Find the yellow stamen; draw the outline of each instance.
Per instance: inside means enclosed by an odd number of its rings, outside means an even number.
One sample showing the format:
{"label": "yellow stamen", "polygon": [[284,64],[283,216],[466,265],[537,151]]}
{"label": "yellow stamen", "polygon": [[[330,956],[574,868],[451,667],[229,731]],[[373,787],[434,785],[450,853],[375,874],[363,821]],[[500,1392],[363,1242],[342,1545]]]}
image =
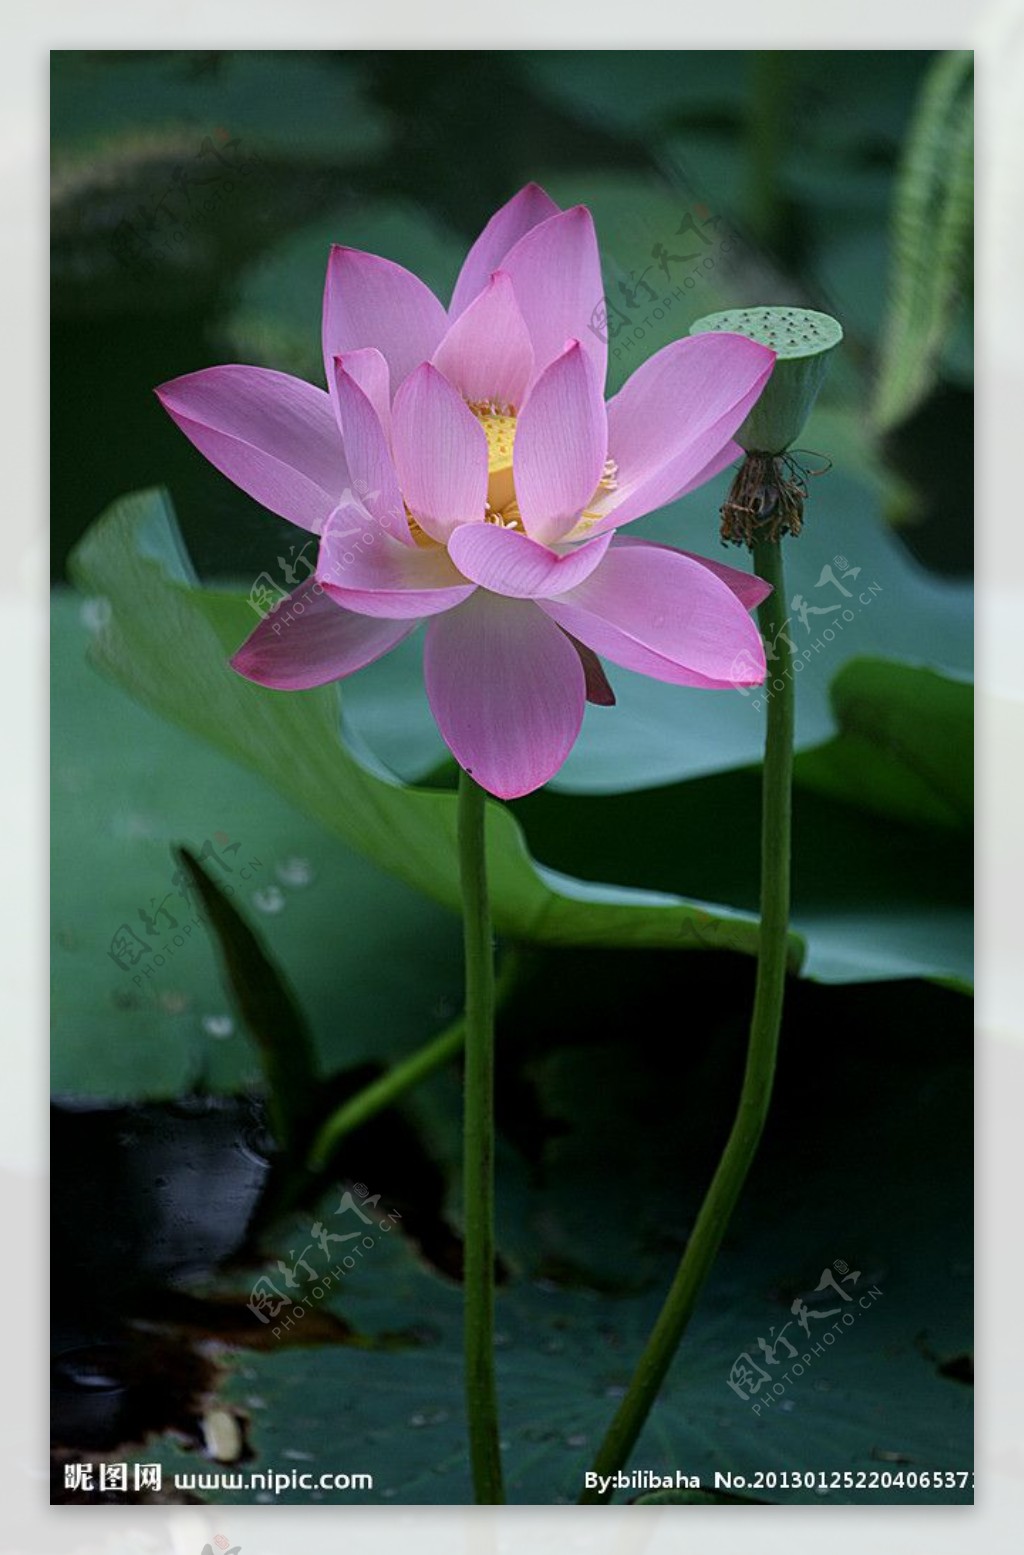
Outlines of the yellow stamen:
{"label": "yellow stamen", "polygon": [[487,439],[488,453],[488,488],[485,520],[503,527],[522,530],[523,526],[516,502],[513,475],[513,452],[516,428],[516,408],[511,406],[491,401],[471,403],[469,407],[482,426]]}
{"label": "yellow stamen", "polygon": [[[488,452],[488,487],[484,516],[485,522],[504,528],[526,532],[516,497],[513,476],[513,458],[517,419],[516,407],[493,401],[469,402],[469,408],[480,423],[486,435]],[[589,506],[581,516],[570,539],[581,537],[605,516],[599,507],[606,494],[617,488],[618,468],[614,459],[608,458]],[[436,544],[406,508],[410,531],[417,546],[428,547]]]}
{"label": "yellow stamen", "polygon": [[526,532],[517,502],[513,499],[502,511],[493,510],[488,502],[484,520],[499,527]]}
{"label": "yellow stamen", "polygon": [[606,494],[616,489],[618,485],[618,466],[614,459],[608,458],[605,462],[602,474],[591,502],[591,506],[584,510],[570,538],[575,538],[588,531],[605,516],[603,510],[595,510],[596,506]]}
{"label": "yellow stamen", "polygon": [[424,531],[406,504],[405,513],[411,535],[416,545],[422,548],[430,548],[438,543]]}

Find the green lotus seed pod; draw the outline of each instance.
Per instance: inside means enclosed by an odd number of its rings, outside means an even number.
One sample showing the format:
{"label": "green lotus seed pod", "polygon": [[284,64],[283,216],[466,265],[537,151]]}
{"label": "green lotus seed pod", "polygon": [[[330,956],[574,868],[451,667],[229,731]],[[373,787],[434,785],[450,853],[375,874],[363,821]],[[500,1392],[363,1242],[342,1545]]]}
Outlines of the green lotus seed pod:
{"label": "green lotus seed pod", "polygon": [[734,437],[746,451],[777,455],[792,445],[800,435],[824,380],[829,353],[842,341],[844,331],[836,319],[822,312],[783,306],[768,306],[719,312],[705,316],[691,325],[690,334],[718,331],[744,335],[776,351],[776,364],[761,396]]}

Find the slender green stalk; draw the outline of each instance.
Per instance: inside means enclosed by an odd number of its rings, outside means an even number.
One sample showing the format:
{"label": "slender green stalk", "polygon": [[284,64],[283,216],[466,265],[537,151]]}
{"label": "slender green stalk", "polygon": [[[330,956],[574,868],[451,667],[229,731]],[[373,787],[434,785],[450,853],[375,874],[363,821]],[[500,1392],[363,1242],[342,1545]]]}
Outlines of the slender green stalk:
{"label": "slender green stalk", "polygon": [[[321,1125],[307,1158],[307,1169],[315,1172],[323,1169],[340,1140],[398,1101],[420,1082],[455,1059],[463,1048],[465,1037],[465,1014],[463,1013],[442,1032],[342,1103]],[[514,946],[505,950],[495,986],[495,1005],[499,1008],[518,977],[522,958]]]}
{"label": "slender green stalk", "polygon": [[780,223],[785,211],[785,201],[780,186],[780,170],[785,150],[786,116],[791,96],[790,76],[791,63],[784,51],[767,49],[751,51],[748,57],[750,71],[744,141],[746,156],[745,179],[745,211],[750,230],[756,240],[769,251],[777,250],[783,235]]}
{"label": "slender green stalk", "polygon": [[459,771],[458,842],[463,908],[465,971],[464,1155],[463,1160],[464,1228],[465,1382],[472,1476],[477,1504],[500,1504],[505,1501],[499,1447],[497,1397],[494,1363],[494,1036],[495,997],[493,940],[486,870],[485,793],[467,772]]}
{"label": "slender green stalk", "polygon": [[343,1103],[321,1126],[310,1151],[307,1164],[311,1171],[322,1171],[341,1139],[396,1102],[419,1082],[455,1058],[463,1046],[465,1031],[465,1016],[461,1016],[434,1039],[385,1072]]}
{"label": "slender green stalk", "polygon": [[[672,1285],[626,1393],[593,1463],[594,1473],[606,1478],[626,1466],[682,1339],[741,1192],[762,1135],[772,1093],[785,985],[790,884],[791,788],[794,710],[791,648],[782,633],[785,617],[785,587],[780,543],[757,540],[752,550],[756,574],[772,585],[773,592],[758,610],[762,634],[777,656],[769,668],[766,742],[763,776],[761,847],[761,919],[755,994],[745,1072],[736,1116],[720,1162],[702,1205]],[[605,1501],[611,1492],[597,1487],[580,1495],[583,1503]]]}

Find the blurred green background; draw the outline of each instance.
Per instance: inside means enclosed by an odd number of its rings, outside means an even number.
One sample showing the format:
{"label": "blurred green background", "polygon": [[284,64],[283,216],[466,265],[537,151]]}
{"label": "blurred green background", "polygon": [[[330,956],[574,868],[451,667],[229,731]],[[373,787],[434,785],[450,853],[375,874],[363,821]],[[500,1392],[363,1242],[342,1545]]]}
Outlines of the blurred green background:
{"label": "blurred green background", "polygon": [[[202,930],[175,944],[188,904],[170,844],[203,849],[302,1007],[326,1105],[443,1028],[461,1005],[450,765],[425,708],[415,641],[343,687],[283,698],[240,683],[224,660],[256,621],[245,596],[261,574],[279,582],[296,535],[210,468],[158,408],[153,386],[221,360],[259,362],[321,381],[318,315],[327,249],[336,240],[399,259],[447,297],[465,250],[491,212],[528,179],[595,212],[609,301],[618,309],[608,389],[700,315],[727,305],[790,302],[834,312],[847,337],[804,441],[812,479],[806,534],[788,550],[794,643],[807,654],[799,690],[793,959],[778,1107],[744,1213],[710,1292],[697,1374],[681,1366],[638,1462],[727,1466],[860,1465],[889,1450],[920,1466],[966,1464],[971,1414],[954,1359],[969,1346],[971,815],[971,128],[969,55],[804,52],[55,53],[53,57],[54,1086],[65,1097],[161,1102],[189,1091],[261,1090],[275,1033],[246,1030]],[[508,1267],[510,1480],[519,1499],[565,1499],[573,1488],[685,1231],[732,1108],[752,980],[759,756],[764,721],[755,696],[681,692],[617,672],[617,710],[590,709],[580,745],[555,784],[495,817],[491,849],[501,943],[525,947],[525,972],[503,1016],[503,1256]],[[338,1169],[403,1203],[422,1233],[334,1308],[358,1333],[387,1332],[416,1306],[447,1313],[432,1349],[395,1355],[349,1347],[242,1357],[225,1396],[274,1395],[277,1410],[251,1426],[256,1453],[316,1445],[338,1384],[364,1400],[349,1446],[384,1438],[399,1501],[464,1497],[457,1396],[448,1398],[458,1341],[450,1263],[436,1251],[458,1228],[458,1075],[452,1069],[407,1098],[399,1137],[364,1129],[347,1142]],[[735,1354],[840,1255],[897,1293],[876,1323],[851,1337],[843,1363],[766,1430],[752,1427],[722,1381]],[[641,524],[641,531],[713,556],[725,477]],[[564,1413],[569,1367],[589,1391],[579,1420]],[[561,1316],[534,1311],[538,1276],[567,1304]],[[147,948],[125,966],[112,951],[123,925]],[[297,1439],[291,1426],[299,1393],[310,1407]],[[820,646],[839,606],[853,618]],[[433,1433],[404,1425],[433,1408]],[[180,1433],[159,1450],[182,1459]]]}

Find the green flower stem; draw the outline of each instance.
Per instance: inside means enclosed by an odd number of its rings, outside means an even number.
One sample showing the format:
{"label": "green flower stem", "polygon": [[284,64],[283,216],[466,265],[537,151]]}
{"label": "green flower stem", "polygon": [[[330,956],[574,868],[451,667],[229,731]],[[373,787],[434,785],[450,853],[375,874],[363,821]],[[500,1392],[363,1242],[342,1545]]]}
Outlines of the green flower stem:
{"label": "green flower stem", "polygon": [[777,251],[781,235],[779,214],[785,210],[785,201],[780,188],[780,172],[785,149],[786,112],[790,97],[790,60],[783,50],[765,49],[752,51],[748,57],[750,73],[745,120],[746,186],[746,211],[749,227],[757,242],[770,251]]}
{"label": "green flower stem", "polygon": [[341,1139],[399,1100],[411,1088],[456,1057],[464,1044],[465,1018],[461,1014],[457,1020],[431,1041],[388,1070],[343,1103],[321,1126],[309,1154],[308,1169],[315,1172],[323,1170]]}
{"label": "green flower stem", "polygon": [[[419,1083],[454,1060],[462,1050],[465,1039],[466,1020],[464,1012],[442,1032],[345,1101],[319,1128],[307,1160],[307,1169],[314,1172],[323,1170],[340,1140],[397,1102]],[[513,947],[505,951],[495,987],[495,1006],[499,1008],[519,975],[521,957]]]}
{"label": "green flower stem", "polygon": [[[785,987],[790,887],[791,789],[794,716],[794,695],[790,647],[782,633],[785,617],[785,591],[781,543],[759,540],[752,546],[755,572],[774,589],[758,609],[761,632],[776,654],[770,670],[762,799],[760,934],[755,993],[745,1071],[736,1117],[722,1156],[699,1213],[674,1280],[627,1391],[593,1463],[594,1472],[607,1478],[626,1466],[683,1337],[742,1190],[762,1134],[771,1099]],[[609,1498],[598,1489],[584,1491],[580,1502],[598,1502]]]}
{"label": "green flower stem", "polygon": [[495,994],[493,940],[486,870],[485,793],[466,771],[460,770],[458,801],[458,845],[463,906],[465,977],[464,1153],[463,1158],[464,1228],[465,1378],[471,1469],[477,1504],[501,1504],[505,1501],[499,1446],[497,1396],[494,1363],[494,1039]]}

